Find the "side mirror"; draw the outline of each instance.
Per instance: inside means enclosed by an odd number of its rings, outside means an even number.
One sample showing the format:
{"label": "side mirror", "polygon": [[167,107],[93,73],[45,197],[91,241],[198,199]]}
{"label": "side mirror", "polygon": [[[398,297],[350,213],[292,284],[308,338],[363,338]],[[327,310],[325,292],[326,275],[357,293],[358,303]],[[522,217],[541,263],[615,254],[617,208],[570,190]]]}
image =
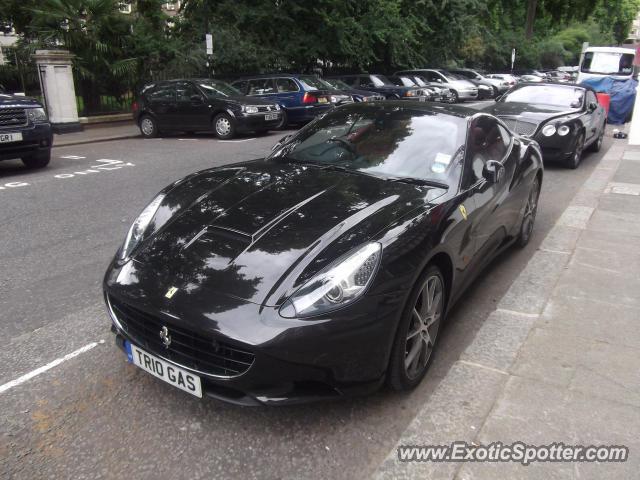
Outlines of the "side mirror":
{"label": "side mirror", "polygon": [[292,136],[292,134],[290,134],[283,137],[273,146],[271,150],[274,151],[281,146],[287,142]]}
{"label": "side mirror", "polygon": [[595,111],[597,109],[598,105],[598,103],[594,102],[590,102],[588,106],[588,111],[591,112]]}
{"label": "side mirror", "polygon": [[193,103],[203,103],[203,99],[200,95],[194,94],[195,95],[191,95],[190,100]]}
{"label": "side mirror", "polygon": [[482,174],[485,179],[488,183],[492,184],[496,184],[500,182],[504,176],[505,170],[503,164],[495,160],[488,160],[484,166]]}

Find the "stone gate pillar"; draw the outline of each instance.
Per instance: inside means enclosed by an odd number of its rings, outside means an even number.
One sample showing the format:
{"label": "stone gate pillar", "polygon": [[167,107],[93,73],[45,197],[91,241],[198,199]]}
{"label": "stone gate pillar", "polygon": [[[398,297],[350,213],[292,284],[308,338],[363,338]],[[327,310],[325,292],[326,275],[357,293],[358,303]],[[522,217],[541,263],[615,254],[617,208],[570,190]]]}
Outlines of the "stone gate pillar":
{"label": "stone gate pillar", "polygon": [[37,50],[33,57],[36,63],[46,110],[55,133],[68,133],[82,130],[82,126],[79,122],[72,69],[72,60],[74,56],[65,50]]}

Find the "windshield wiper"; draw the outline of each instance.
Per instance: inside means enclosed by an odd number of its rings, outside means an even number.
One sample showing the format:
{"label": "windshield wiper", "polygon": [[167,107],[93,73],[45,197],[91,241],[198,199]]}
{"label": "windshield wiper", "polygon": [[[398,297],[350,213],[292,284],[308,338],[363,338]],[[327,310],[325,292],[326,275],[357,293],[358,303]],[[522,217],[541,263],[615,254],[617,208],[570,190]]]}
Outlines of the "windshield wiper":
{"label": "windshield wiper", "polygon": [[394,182],[398,182],[416,185],[424,186],[428,186],[435,187],[448,190],[449,186],[445,183],[433,180],[417,178],[418,177],[390,177],[388,181]]}

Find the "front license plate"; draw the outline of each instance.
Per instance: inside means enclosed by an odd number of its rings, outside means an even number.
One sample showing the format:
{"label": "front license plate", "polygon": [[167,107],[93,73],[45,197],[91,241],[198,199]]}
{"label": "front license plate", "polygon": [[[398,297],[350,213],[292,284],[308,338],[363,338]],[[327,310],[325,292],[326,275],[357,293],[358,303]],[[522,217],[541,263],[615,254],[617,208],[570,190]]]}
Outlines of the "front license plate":
{"label": "front license plate", "polygon": [[185,370],[152,355],[127,341],[125,344],[130,363],[131,362],[143,370],[164,381],[178,388],[199,398],[202,398],[202,392],[201,381],[199,377]]}
{"label": "front license plate", "polygon": [[0,134],[0,143],[6,143],[22,141],[23,139],[22,133],[18,132],[16,133],[10,133]]}
{"label": "front license plate", "polygon": [[265,121],[275,120],[278,119],[278,114],[266,114],[265,117]]}
{"label": "front license plate", "polygon": [[424,102],[426,102],[427,98],[428,97],[419,97],[419,101]]}

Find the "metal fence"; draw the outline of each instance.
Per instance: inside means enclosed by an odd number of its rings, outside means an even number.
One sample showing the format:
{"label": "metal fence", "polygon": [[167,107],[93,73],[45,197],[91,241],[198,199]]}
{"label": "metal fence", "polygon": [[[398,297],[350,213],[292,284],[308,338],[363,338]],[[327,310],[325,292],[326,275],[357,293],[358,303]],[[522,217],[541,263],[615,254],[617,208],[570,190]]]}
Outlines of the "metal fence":
{"label": "metal fence", "polygon": [[131,109],[135,96],[131,91],[127,93],[119,96],[109,95],[100,95],[94,105],[85,105],[82,95],[76,97],[78,112],[79,116],[87,116],[108,114],[125,113],[131,112]]}

